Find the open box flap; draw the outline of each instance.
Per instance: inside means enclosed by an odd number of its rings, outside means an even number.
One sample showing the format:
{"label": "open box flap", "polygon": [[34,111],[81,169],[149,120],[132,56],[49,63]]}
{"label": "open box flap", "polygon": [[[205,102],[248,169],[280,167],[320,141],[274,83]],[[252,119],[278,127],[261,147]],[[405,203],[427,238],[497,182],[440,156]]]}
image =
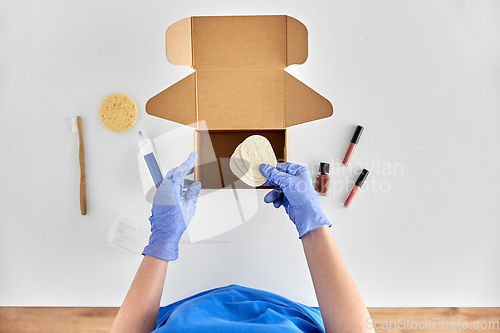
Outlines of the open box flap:
{"label": "open box flap", "polygon": [[283,70],[277,70],[273,71],[197,71],[197,96],[198,120],[205,120],[208,129],[284,129],[283,80]]}
{"label": "open box flap", "polygon": [[199,71],[247,71],[280,70],[286,68],[286,46],[287,20],[285,15],[279,16],[234,16],[204,17],[192,17],[192,44],[193,68]]}
{"label": "open box flap", "polygon": [[197,123],[196,104],[196,73],[193,73],[148,100],[146,104],[146,112],[151,115],[186,125],[191,125]]}
{"label": "open box flap", "polygon": [[195,68],[196,72],[152,98],[146,105],[146,113],[183,124],[192,124],[202,120],[206,121],[208,129],[282,129],[286,127],[331,116],[334,111],[330,102],[307,86],[284,71],[285,67],[292,64],[301,64],[307,60],[308,30],[300,21],[285,15],[274,16],[232,16],[192,17],[181,20],[171,25],[166,31],[167,57],[170,62],[177,65],[186,65]]}
{"label": "open box flap", "polygon": [[287,66],[294,64],[303,64],[307,60],[308,54],[308,33],[307,29],[304,24],[299,21],[293,17],[287,16],[287,25],[286,34],[287,38],[286,45],[287,54],[286,55],[287,60],[286,65]]}
{"label": "open box flap", "polygon": [[306,61],[308,54],[308,35],[307,28],[299,21],[294,18],[283,15],[275,16],[232,16],[210,17],[193,17],[183,19],[173,24],[167,29],[166,38],[167,60],[174,65],[184,65],[192,67],[199,71],[204,70],[214,71],[227,70],[281,70],[292,64],[301,64]]}
{"label": "open box flap", "polygon": [[333,106],[328,100],[300,81],[288,73],[284,71],[285,109],[285,126],[287,127],[323,118],[330,117],[333,113]]}
{"label": "open box flap", "polygon": [[170,63],[176,65],[184,65],[192,67],[192,55],[191,24],[192,18],[186,18],[172,24],[166,31],[166,46],[167,58]]}

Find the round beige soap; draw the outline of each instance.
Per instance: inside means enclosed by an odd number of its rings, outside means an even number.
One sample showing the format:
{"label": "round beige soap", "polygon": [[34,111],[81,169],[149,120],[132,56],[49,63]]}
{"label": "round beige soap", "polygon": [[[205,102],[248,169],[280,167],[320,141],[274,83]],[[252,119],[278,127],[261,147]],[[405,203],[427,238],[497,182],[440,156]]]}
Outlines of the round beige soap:
{"label": "round beige soap", "polygon": [[234,162],[237,166],[246,176],[252,180],[256,180],[248,173],[249,166],[250,168],[250,163],[247,161],[243,160],[241,156],[240,151],[241,144],[239,145],[238,145],[233,154],[231,157],[234,161]]}
{"label": "round beige soap", "polygon": [[122,94],[114,94],[107,97],[103,102],[100,109],[100,118],[105,127],[115,132],[122,132],[131,128],[137,120],[137,108],[135,103],[129,96]]}
{"label": "round beige soap", "polygon": [[277,165],[276,157],[269,141],[265,137],[258,135],[254,135],[245,139],[235,150],[231,158],[230,165],[231,169],[236,176],[249,185],[255,187],[265,184],[266,178],[260,173],[259,168],[261,164],[269,164],[275,166]]}
{"label": "round beige soap", "polygon": [[247,161],[250,163],[250,167],[248,169],[249,174],[256,180],[266,179],[260,172],[259,168],[261,164],[268,164],[277,167],[277,160],[272,147],[269,141],[264,136],[258,135],[252,135],[244,140],[241,145],[240,150],[240,154],[242,159]]}
{"label": "round beige soap", "polygon": [[248,174],[248,171],[244,172],[240,169],[240,167],[236,164],[236,160],[240,159],[233,156],[230,159],[230,168],[234,175],[238,177],[241,180],[248,185],[253,187],[257,187],[263,184],[266,181],[254,181],[256,180],[250,178]]}

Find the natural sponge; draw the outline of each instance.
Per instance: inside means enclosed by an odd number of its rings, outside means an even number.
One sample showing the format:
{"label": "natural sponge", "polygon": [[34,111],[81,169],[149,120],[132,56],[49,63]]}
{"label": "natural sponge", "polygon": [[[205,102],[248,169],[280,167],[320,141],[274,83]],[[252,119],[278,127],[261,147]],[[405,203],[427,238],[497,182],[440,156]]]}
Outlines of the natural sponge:
{"label": "natural sponge", "polygon": [[137,120],[137,108],[135,103],[129,96],[122,94],[114,94],[107,97],[103,102],[100,109],[100,118],[105,127],[115,132],[122,132],[131,128]]}
{"label": "natural sponge", "polygon": [[265,137],[258,135],[253,135],[246,138],[235,150],[230,161],[230,167],[233,173],[245,183],[253,187],[257,187],[265,183],[267,179],[260,173],[259,168],[260,164],[268,164],[276,167],[277,161],[272,147],[269,141]]}

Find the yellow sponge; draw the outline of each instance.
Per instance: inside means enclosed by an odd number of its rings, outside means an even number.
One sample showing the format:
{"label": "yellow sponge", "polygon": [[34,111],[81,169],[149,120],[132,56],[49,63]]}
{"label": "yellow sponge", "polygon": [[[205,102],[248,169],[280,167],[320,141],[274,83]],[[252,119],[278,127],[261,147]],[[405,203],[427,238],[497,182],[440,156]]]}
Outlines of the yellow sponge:
{"label": "yellow sponge", "polygon": [[131,128],[136,121],[138,112],[135,102],[128,96],[123,94],[115,94],[107,97],[103,102],[100,109],[100,114],[101,120],[105,127],[116,132],[122,132]]}

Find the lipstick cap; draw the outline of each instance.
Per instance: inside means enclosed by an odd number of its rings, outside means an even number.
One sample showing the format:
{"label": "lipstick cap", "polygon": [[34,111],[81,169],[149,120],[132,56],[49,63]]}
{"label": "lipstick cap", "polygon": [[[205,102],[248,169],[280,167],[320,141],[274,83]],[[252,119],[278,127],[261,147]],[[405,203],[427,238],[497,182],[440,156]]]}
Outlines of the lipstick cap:
{"label": "lipstick cap", "polygon": [[361,187],[362,187],[363,184],[369,173],[369,171],[367,169],[363,169],[363,170],[357,180],[355,184],[356,186]]}
{"label": "lipstick cap", "polygon": [[321,162],[319,166],[319,173],[324,174],[328,174],[329,172],[330,165],[329,163]]}
{"label": "lipstick cap", "polygon": [[358,125],[357,125],[356,129],[351,140],[351,142],[357,144],[362,133],[364,128],[362,126]]}

